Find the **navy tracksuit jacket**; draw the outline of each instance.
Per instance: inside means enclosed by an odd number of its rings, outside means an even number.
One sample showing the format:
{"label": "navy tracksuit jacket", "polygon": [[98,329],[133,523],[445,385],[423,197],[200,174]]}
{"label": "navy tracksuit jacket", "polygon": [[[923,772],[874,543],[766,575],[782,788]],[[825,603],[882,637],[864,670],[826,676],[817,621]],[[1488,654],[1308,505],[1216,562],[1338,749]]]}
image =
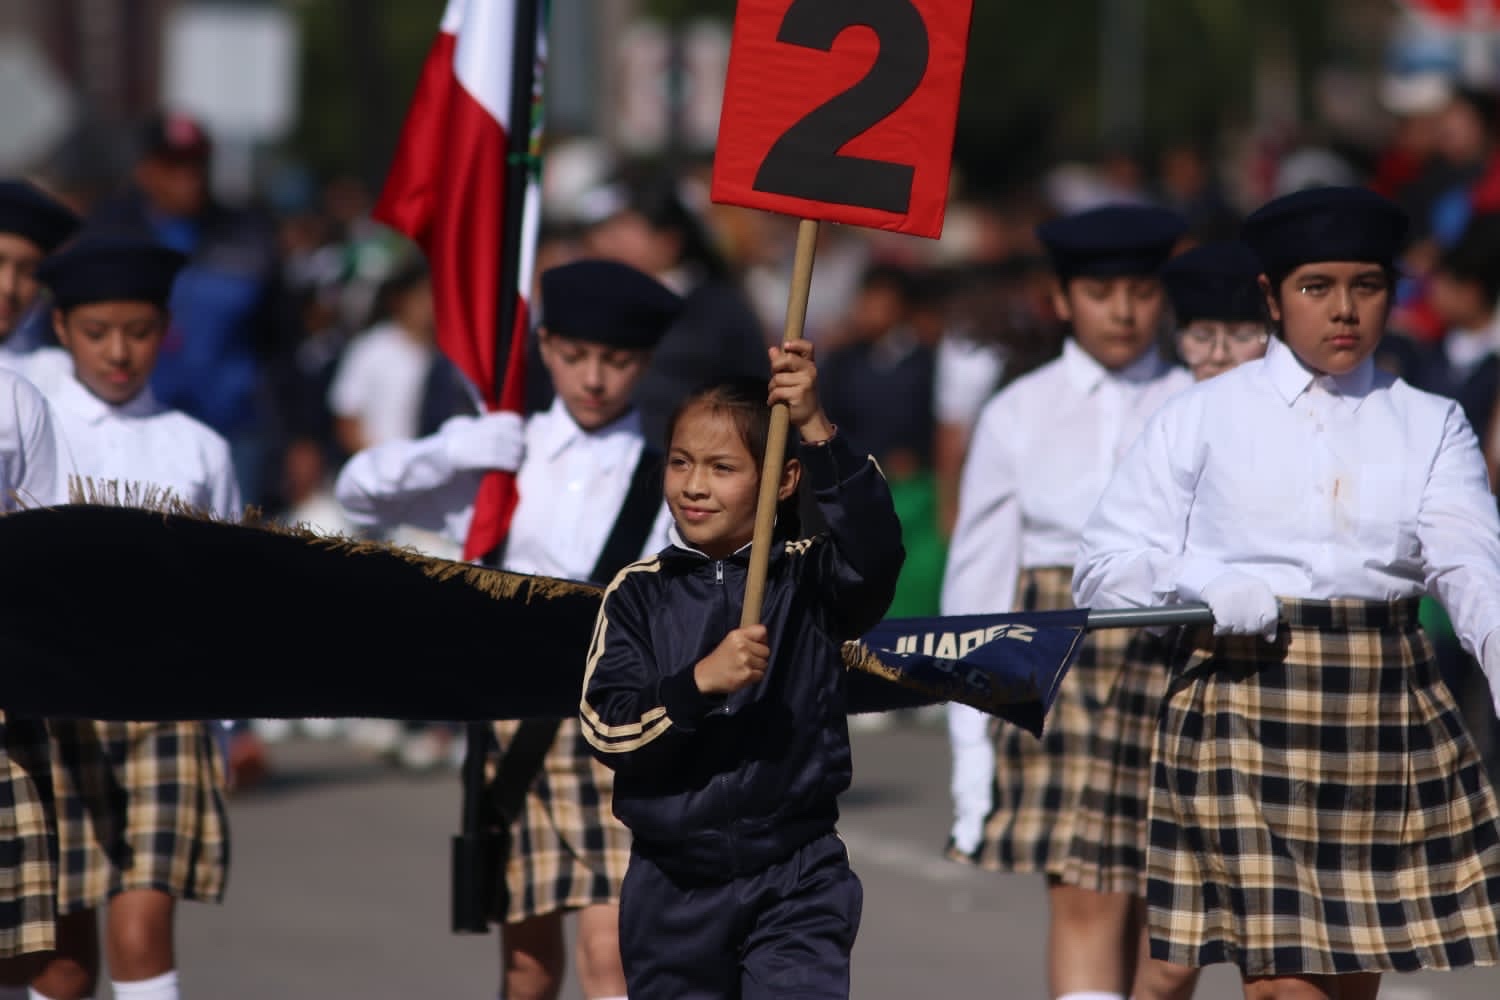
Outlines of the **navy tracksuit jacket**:
{"label": "navy tracksuit jacket", "polygon": [[616,771],[614,813],[633,833],[632,860],[622,896],[621,944],[632,1000],[754,996],[801,997],[848,996],[848,956],[859,921],[861,891],[836,834],[837,797],[852,780],[841,644],[878,624],[889,605],[904,557],[900,528],[885,481],[876,463],[837,436],[825,444],[799,447],[805,478],[829,527],[826,534],[773,547],[762,616],[769,632],[770,663],[763,681],[724,700],[699,693],[692,671],[740,623],[749,548],[720,561],[676,545],[621,572],[605,595],[590,653],[581,712],[584,732],[601,761]]}

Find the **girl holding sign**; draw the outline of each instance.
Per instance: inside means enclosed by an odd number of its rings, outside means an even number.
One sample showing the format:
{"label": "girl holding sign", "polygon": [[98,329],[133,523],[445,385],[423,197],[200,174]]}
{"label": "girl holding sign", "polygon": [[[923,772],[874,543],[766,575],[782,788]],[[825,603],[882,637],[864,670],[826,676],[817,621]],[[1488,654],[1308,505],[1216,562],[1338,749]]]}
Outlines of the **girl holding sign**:
{"label": "girl holding sign", "polygon": [[[852,780],[841,644],[877,624],[889,606],[903,559],[900,526],[883,476],[874,460],[853,450],[828,421],[817,400],[812,345],[797,341],[773,352],[769,404],[785,403],[802,440],[798,458],[784,463],[778,487],[778,538],[771,549],[760,624],[739,627],[771,415],[763,382],[722,384],[689,396],[672,419],[664,489],[673,515],[672,546],[621,571],[605,593],[587,666],[580,716],[598,759],[616,771],[614,809],[634,837],[621,899],[621,951],[632,1000],[696,998],[847,998],[850,958],[861,915],[862,889],[836,831],[837,798]],[[812,539],[795,536],[796,494],[804,472],[830,530]]]}
{"label": "girl holding sign", "polygon": [[1462,641],[1500,690],[1500,523],[1474,434],[1457,404],[1413,389],[1372,362],[1391,307],[1395,262],[1408,226],[1399,208],[1363,188],[1302,191],[1270,203],[1246,220],[1244,236],[1262,263],[1261,285],[1278,332],[1263,358],[1183,393],[1151,420],[1086,525],[1075,583],[1076,599],[1098,608],[1204,600],[1217,625],[1185,636],[1177,650],[1157,733],[1149,811],[1148,899],[1152,957],[1184,968],[1229,961],[1240,967],[1247,997],[1360,998],[1377,996],[1381,973],[1500,963],[1500,808],[1417,618],[1418,599],[1430,591],[1447,606]]}
{"label": "girl holding sign", "polygon": [[[1083,523],[1135,433],[1163,402],[1192,382],[1187,372],[1164,361],[1157,347],[1167,301],[1158,274],[1187,226],[1175,212],[1141,206],[1109,206],[1047,223],[1038,230],[1058,277],[1054,306],[1073,327],[1061,358],[1018,380],[990,401],[979,420],[962,478],[957,519],[943,591],[943,615],[1068,608],[1073,563]],[[1122,674],[1130,632],[1095,632],[1061,685],[1040,741],[1013,726],[1000,729],[998,799],[991,796],[998,770],[988,717],[964,706],[950,705],[956,811],[951,854],[991,869],[1046,875],[1051,908],[1050,978],[1055,997],[1124,1000],[1135,966],[1134,910],[1143,860],[1135,843],[1105,852],[1096,850],[1063,881],[1096,742],[1093,733]],[[1144,795],[1145,750],[1134,755]],[[1110,744],[1097,749],[1112,759],[1122,749]],[[1143,817],[1144,800],[1126,805]]]}

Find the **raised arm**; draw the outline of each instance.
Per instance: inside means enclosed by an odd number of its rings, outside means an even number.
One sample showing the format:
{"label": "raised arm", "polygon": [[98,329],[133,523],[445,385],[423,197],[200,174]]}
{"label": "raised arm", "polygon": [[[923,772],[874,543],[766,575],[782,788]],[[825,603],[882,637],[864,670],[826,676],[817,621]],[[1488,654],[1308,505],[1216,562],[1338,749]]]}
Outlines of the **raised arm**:
{"label": "raised arm", "polygon": [[363,527],[407,524],[432,530],[444,530],[447,515],[471,504],[485,472],[494,470],[515,471],[524,455],[524,424],[519,416],[507,412],[477,417],[455,417],[444,423],[437,433],[418,440],[388,442],[357,453],[342,468],[335,484],[335,495],[354,523]]}
{"label": "raised arm", "polygon": [[795,341],[770,349],[773,375],[768,399],[769,405],[787,404],[790,422],[802,441],[797,453],[809,487],[828,527],[828,539],[815,542],[809,554],[816,591],[822,595],[829,623],[840,639],[855,639],[881,620],[889,608],[905,556],[900,525],[886,479],[872,456],[855,450],[830,422],[820,402],[812,343]]}
{"label": "raised arm", "polygon": [[813,552],[820,594],[824,595],[832,623],[844,640],[856,638],[880,622],[889,608],[905,556],[901,527],[885,477],[872,457],[857,451],[838,434],[823,443],[801,445],[798,452],[814,497],[828,527],[828,539]]}

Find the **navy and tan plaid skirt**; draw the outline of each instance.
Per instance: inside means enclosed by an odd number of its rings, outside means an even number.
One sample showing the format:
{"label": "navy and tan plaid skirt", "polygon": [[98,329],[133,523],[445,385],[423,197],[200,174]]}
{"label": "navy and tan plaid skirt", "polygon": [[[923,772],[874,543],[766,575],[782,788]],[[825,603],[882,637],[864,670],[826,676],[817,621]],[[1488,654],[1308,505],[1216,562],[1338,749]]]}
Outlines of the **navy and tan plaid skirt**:
{"label": "navy and tan plaid skirt", "polygon": [[[576,717],[562,721],[539,774],[526,795],[524,812],[511,827],[511,851],[505,874],[509,900],[505,923],[600,904],[618,904],[630,853],[631,834],[612,814],[613,772],[595,759]],[[496,723],[496,734],[503,752],[521,723],[515,722]]]}
{"label": "navy and tan plaid skirt", "polygon": [[45,725],[38,721],[7,718],[0,713],[0,960],[55,949],[57,846],[48,739]]}
{"label": "navy and tan plaid skirt", "polygon": [[1214,637],[1203,628],[1185,632],[1176,652],[1157,741],[1149,814],[1148,903],[1153,957],[1192,967],[1232,962],[1247,976],[1402,971],[1451,968],[1500,962],[1500,818],[1496,798],[1417,619],[1417,602],[1378,603],[1282,599],[1282,626],[1274,644],[1252,637]]}
{"label": "navy and tan plaid skirt", "polygon": [[1076,806],[1072,837],[1056,875],[1062,883],[1098,892],[1145,896],[1148,805],[1152,779],[1152,756],[1163,698],[1168,684],[1170,657],[1175,634],[1156,636],[1143,631],[1133,631],[1128,634],[1123,660],[1103,708],[1094,716],[1088,752],[1088,772]]}
{"label": "navy and tan plaid skirt", "polygon": [[224,893],[229,850],[222,767],[208,723],[132,723],[62,720],[50,722],[60,853],[57,892],[59,913],[66,914],[103,906],[117,893],[150,888],[184,900],[219,902]]}
{"label": "navy and tan plaid skirt", "polygon": [[[997,725],[996,783],[993,810],[986,822],[981,845],[970,860],[989,870],[1060,875],[1074,840],[1081,799],[1091,771],[1090,754],[1095,745],[1093,731],[1120,676],[1132,630],[1103,630],[1088,634],[1079,655],[1061,683],[1040,739],[1016,726]],[[1045,611],[1071,608],[1071,568],[1048,567],[1022,570],[1017,586],[1017,611]]]}

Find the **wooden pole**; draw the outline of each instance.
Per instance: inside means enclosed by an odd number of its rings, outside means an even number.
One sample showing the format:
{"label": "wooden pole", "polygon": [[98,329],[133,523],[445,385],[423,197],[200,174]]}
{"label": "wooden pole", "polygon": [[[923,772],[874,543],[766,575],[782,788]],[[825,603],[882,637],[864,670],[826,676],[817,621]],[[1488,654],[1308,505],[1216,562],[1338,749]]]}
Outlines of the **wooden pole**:
{"label": "wooden pole", "polygon": [[[763,462],[755,525],[740,627],[746,627],[760,622],[771,545],[789,428],[789,411],[785,404],[773,407]],[[818,220],[802,219],[799,225],[783,342],[799,340],[803,335],[819,230]]]}

